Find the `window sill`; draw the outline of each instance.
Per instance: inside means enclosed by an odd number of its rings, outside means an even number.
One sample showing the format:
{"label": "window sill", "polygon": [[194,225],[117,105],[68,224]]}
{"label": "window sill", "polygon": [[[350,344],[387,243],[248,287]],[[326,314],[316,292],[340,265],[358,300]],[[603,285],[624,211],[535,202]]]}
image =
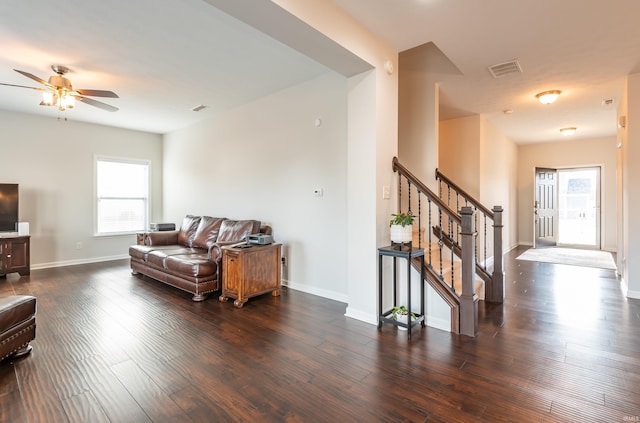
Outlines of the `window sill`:
{"label": "window sill", "polygon": [[138,230],[134,231],[123,232],[101,233],[94,233],[93,236],[95,238],[101,238],[120,237],[124,237],[135,236],[136,234],[140,232],[144,232],[144,230]]}

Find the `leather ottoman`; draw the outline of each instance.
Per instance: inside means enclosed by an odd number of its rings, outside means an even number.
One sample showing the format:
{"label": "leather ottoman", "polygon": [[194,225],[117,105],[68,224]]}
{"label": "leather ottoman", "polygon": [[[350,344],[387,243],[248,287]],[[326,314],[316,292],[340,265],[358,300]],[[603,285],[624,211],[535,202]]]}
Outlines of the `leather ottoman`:
{"label": "leather ottoman", "polygon": [[24,295],[17,295],[13,296],[0,297],[0,361],[6,358],[20,356],[28,354],[31,350],[29,342],[35,338],[35,329],[36,297]]}

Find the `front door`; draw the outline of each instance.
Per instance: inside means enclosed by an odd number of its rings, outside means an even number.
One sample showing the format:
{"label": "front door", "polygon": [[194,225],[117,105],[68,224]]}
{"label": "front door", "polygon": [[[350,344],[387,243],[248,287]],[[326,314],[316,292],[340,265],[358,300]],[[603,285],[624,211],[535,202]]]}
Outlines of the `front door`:
{"label": "front door", "polygon": [[557,194],[557,171],[554,169],[540,168],[536,168],[536,182],[534,210],[534,247],[543,246],[553,246],[557,244],[558,223]]}

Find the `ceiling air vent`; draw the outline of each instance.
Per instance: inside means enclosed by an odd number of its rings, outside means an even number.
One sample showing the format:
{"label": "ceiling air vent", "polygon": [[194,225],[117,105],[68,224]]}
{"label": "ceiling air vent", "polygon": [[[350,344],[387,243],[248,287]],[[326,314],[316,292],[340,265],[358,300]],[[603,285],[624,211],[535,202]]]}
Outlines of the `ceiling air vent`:
{"label": "ceiling air vent", "polygon": [[522,69],[520,65],[516,59],[509,61],[494,65],[488,67],[489,72],[490,72],[494,79],[502,77],[509,74],[516,73],[522,73]]}

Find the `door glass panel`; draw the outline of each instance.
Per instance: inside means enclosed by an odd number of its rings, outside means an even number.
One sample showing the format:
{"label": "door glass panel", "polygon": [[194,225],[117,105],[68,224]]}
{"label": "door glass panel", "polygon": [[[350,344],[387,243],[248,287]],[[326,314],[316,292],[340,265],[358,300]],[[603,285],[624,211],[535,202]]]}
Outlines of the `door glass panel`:
{"label": "door glass panel", "polygon": [[559,213],[558,244],[580,245],[598,247],[599,209],[599,169],[591,168],[589,169],[575,169],[559,171],[558,177],[559,203],[558,207]]}

